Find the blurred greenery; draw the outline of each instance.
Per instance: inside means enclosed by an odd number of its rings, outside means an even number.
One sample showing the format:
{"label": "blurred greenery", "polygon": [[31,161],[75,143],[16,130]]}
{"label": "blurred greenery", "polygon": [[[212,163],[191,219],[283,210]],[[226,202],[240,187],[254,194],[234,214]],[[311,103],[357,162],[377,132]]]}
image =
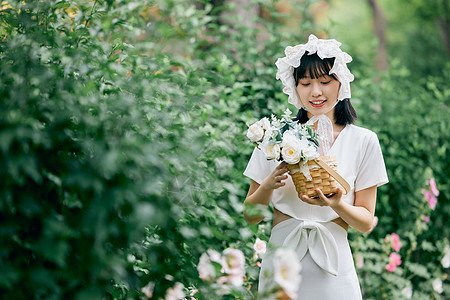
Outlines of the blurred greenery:
{"label": "blurred greenery", "polygon": [[[415,299],[443,299],[449,295],[448,272],[440,263],[449,233],[449,128],[450,65],[437,31],[428,15],[414,9],[400,10],[400,3],[384,9],[392,23],[388,26],[390,70],[380,75],[373,70],[374,34],[334,30],[343,24],[324,25],[315,22],[311,6],[323,1],[292,1],[292,13],[300,15],[294,28],[286,29],[293,22],[285,1],[252,0],[262,13],[249,20],[251,26],[237,22],[232,12],[235,5],[219,1],[162,0],[76,1],[3,1],[0,7],[0,215],[0,230],[0,296],[5,299],[135,299],[145,296],[140,288],[155,282],[153,297],[159,300],[175,282],[183,283],[187,293],[198,288],[197,299],[254,299],[259,269],[253,259],[253,243],[257,237],[267,240],[271,222],[254,225],[245,224],[242,204],[250,182],[242,174],[252,150],[245,136],[246,124],[273,113],[279,115],[288,106],[280,82],[275,79],[275,62],[286,46],[301,43],[313,32],[327,33],[347,44],[343,47],[355,57],[351,68],[356,77],[352,90],[360,125],[371,129],[379,135],[391,183],[380,188],[376,213],[380,223],[370,235],[350,231],[353,250],[365,258],[366,263],[359,271],[365,299],[401,298],[400,290],[411,282]],[[248,261],[244,286],[219,297],[208,283],[200,281],[196,267],[199,256],[208,249],[221,250],[231,246],[243,251]],[[405,265],[390,274],[384,269],[389,253],[382,239],[392,232],[399,233],[404,245],[400,252]],[[429,209],[421,191],[432,176],[441,190],[436,210]],[[436,277],[444,280],[444,294],[434,291],[431,283]],[[415,8],[423,7],[426,1],[414,1]],[[422,221],[424,214],[430,216],[429,224]],[[405,19],[412,21],[404,26],[398,25]],[[354,36],[368,37],[366,43]]]}

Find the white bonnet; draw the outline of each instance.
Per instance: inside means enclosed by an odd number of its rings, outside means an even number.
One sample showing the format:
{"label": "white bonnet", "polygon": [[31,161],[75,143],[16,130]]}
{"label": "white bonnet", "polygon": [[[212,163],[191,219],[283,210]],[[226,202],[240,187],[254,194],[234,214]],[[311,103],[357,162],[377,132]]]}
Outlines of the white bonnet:
{"label": "white bonnet", "polygon": [[299,67],[301,58],[305,53],[307,51],[309,55],[316,53],[321,59],[328,58],[336,58],[329,74],[335,74],[341,84],[338,96],[338,101],[343,100],[347,98],[351,98],[350,83],[354,80],[354,76],[347,67],[347,63],[352,62],[352,57],[340,49],[341,43],[333,39],[318,39],[315,35],[311,34],[306,44],[301,44],[294,46],[288,46],[285,50],[286,57],[278,58],[275,64],[277,65],[278,70],[276,74],[276,79],[280,79],[284,86],[283,91],[285,94],[289,95],[288,101],[299,109],[303,106],[300,101],[297,94],[294,77],[294,68]]}

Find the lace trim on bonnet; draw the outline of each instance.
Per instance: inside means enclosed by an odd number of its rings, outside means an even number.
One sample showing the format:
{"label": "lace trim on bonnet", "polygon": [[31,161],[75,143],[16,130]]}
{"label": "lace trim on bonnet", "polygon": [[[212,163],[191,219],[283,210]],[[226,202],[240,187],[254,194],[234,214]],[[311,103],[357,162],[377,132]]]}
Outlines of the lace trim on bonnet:
{"label": "lace trim on bonnet", "polygon": [[293,73],[295,68],[299,67],[301,58],[307,50],[310,55],[316,53],[321,59],[328,58],[335,58],[333,66],[329,73],[336,75],[341,84],[338,96],[338,101],[343,100],[347,98],[351,98],[350,84],[355,78],[348,68],[346,64],[352,61],[352,57],[340,49],[341,43],[333,39],[323,40],[325,39],[318,39],[315,35],[311,34],[306,44],[301,44],[294,46],[288,46],[285,50],[285,57],[279,58],[275,63],[278,69],[276,75],[276,79],[280,79],[284,86],[283,91],[285,94],[289,95],[288,102],[292,104],[299,109],[303,107],[297,93]]}

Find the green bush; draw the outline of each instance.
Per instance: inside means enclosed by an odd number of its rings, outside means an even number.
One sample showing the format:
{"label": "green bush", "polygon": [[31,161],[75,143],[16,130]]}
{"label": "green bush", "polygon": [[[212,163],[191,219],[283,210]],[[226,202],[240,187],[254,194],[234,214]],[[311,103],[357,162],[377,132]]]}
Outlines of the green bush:
{"label": "green bush", "polygon": [[[0,161],[2,178],[0,207],[2,222],[0,263],[4,272],[0,275],[0,289],[3,298],[61,298],[97,299],[118,292],[114,287],[118,282],[130,290],[130,296],[135,295],[140,283],[140,275],[133,270],[133,262],[126,257],[137,248],[142,252],[145,228],[159,228],[161,239],[173,241],[150,249],[146,263],[153,266],[149,277],[160,277],[164,269],[174,273],[178,267],[176,258],[166,265],[158,264],[165,259],[169,261],[170,257],[178,258],[183,242],[182,232],[177,223],[183,213],[179,203],[184,202],[191,207],[189,196],[196,188],[190,178],[201,170],[185,162],[195,161],[195,155],[201,143],[200,133],[186,125],[189,122],[184,115],[193,105],[194,97],[199,96],[204,80],[192,71],[187,63],[161,53],[148,53],[148,47],[139,49],[123,40],[134,36],[137,24],[129,17],[139,12],[132,2],[124,10],[122,5],[128,2],[93,5],[66,1],[11,3],[12,8],[1,12],[1,21],[5,27],[0,45],[1,106]],[[164,289],[172,285],[163,279],[160,288]],[[188,69],[177,68],[186,63]]]}

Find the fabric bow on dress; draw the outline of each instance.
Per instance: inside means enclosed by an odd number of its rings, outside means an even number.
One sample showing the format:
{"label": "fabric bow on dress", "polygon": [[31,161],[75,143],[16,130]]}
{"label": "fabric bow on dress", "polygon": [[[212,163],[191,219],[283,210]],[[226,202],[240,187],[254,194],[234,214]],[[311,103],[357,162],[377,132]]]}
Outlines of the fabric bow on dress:
{"label": "fabric bow on dress", "polygon": [[311,256],[317,265],[327,272],[335,276],[338,276],[338,249],[335,239],[329,230],[323,225],[318,222],[310,220],[297,220],[298,224],[289,234],[283,243],[283,247],[287,247],[295,249],[301,262],[309,249],[309,251]]}

